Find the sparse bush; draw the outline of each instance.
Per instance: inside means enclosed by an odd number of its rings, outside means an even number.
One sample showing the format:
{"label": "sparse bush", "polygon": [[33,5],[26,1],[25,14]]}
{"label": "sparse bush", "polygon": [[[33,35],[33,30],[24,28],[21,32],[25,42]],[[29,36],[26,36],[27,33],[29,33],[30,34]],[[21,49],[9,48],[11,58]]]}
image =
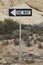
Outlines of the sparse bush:
{"label": "sparse bush", "polygon": [[36,61],[32,60],[26,60],[24,61],[28,64],[34,63]]}
{"label": "sparse bush", "polygon": [[34,40],[34,44],[38,43],[37,42],[37,40]]}
{"label": "sparse bush", "polygon": [[16,30],[12,32],[14,33],[11,33],[15,36],[13,37],[19,38],[19,29]]}
{"label": "sparse bush", "polygon": [[6,31],[4,31],[4,26],[3,22],[0,21],[0,34],[2,34]]}
{"label": "sparse bush", "polygon": [[27,38],[24,36],[23,39],[23,41],[26,41]]}
{"label": "sparse bush", "polygon": [[15,41],[15,45],[19,45],[19,40],[16,39]]}
{"label": "sparse bush", "polygon": [[14,56],[14,60],[18,60],[19,56]]}
{"label": "sparse bush", "polygon": [[30,47],[31,45],[31,43],[27,41],[26,45],[28,46],[26,47]]}
{"label": "sparse bush", "polygon": [[38,47],[38,48],[42,49],[40,48],[43,48],[43,45],[42,47],[41,42]]}
{"label": "sparse bush", "polygon": [[28,30],[23,29],[25,30],[23,30],[22,28],[21,34],[22,38],[24,36],[30,35],[29,34]]}

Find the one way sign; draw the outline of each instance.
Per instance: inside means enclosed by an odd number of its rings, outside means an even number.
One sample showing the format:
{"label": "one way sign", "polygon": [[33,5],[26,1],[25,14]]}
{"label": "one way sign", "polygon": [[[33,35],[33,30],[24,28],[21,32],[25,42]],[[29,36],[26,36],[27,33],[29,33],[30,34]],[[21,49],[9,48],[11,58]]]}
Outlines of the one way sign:
{"label": "one way sign", "polygon": [[[9,16],[32,16],[32,9],[9,9]],[[20,51],[19,49],[19,61],[21,64],[22,60],[22,47],[21,38],[22,40],[21,35],[22,35],[21,32],[22,26],[21,28],[21,23],[22,19],[20,22],[20,26],[19,29],[20,29],[19,33],[20,31],[19,36],[20,36],[19,47]],[[20,17],[20,19],[21,19],[21,18]]]}
{"label": "one way sign", "polygon": [[9,9],[9,16],[32,16],[32,9]]}

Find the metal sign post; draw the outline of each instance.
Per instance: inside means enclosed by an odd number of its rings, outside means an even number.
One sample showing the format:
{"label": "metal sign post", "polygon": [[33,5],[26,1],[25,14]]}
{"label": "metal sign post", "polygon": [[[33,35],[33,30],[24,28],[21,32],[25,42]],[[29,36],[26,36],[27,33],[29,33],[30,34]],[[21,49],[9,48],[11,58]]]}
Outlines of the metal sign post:
{"label": "metal sign post", "polygon": [[[28,16],[32,16],[32,9],[9,9],[9,16]],[[21,22],[20,20],[20,24],[19,27],[20,31],[19,38],[20,36],[19,45],[19,63],[23,62],[22,61],[22,49],[21,36]],[[19,17],[19,18],[20,18],[21,17]],[[24,23],[25,23],[25,22],[24,21]]]}
{"label": "metal sign post", "polygon": [[20,22],[20,26],[19,24],[20,33],[19,31],[20,35],[19,46],[19,61],[21,64],[22,56],[22,49],[21,45],[22,47],[21,38],[21,20]]}

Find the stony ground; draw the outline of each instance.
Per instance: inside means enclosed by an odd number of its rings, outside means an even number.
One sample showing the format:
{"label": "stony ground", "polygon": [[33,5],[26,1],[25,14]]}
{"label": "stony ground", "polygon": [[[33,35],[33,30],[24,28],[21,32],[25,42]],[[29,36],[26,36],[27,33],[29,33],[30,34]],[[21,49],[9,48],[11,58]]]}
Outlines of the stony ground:
{"label": "stony ground", "polygon": [[[38,44],[34,44],[33,42],[32,46],[28,47],[25,45],[23,41],[22,42],[22,63],[21,64],[17,63],[19,62],[19,57],[18,59],[19,55],[19,45],[17,46],[16,47],[14,43],[6,45],[0,45],[0,65],[15,65],[13,64],[22,65],[43,65],[43,48],[41,49],[38,48]],[[0,42],[1,42],[1,41],[0,40]]]}

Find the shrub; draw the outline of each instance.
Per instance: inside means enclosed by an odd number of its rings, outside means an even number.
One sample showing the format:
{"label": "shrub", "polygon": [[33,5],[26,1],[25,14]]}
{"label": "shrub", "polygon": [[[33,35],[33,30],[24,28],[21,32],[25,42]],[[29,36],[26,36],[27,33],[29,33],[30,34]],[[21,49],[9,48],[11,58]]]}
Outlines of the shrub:
{"label": "shrub", "polygon": [[27,47],[30,47],[31,45],[31,43],[27,41],[26,45],[27,43]]}
{"label": "shrub", "polygon": [[4,32],[4,26],[3,22],[0,21],[0,34],[3,34]]}
{"label": "shrub", "polygon": [[4,22],[5,32],[8,33],[8,34],[13,32],[14,30],[18,29],[18,23],[17,22],[12,20],[13,19],[5,19]]}
{"label": "shrub", "polygon": [[13,32],[12,34],[17,38],[19,38],[19,30],[18,29],[14,31]]}
{"label": "shrub", "polygon": [[27,41],[27,36],[24,36],[23,39],[23,41]]}
{"label": "shrub", "polygon": [[16,39],[15,41],[15,45],[19,45],[19,40]]}
{"label": "shrub", "polygon": [[22,38],[24,36],[28,36],[29,34],[28,30],[23,29],[25,30],[23,30],[22,28],[21,32]]}
{"label": "shrub", "polygon": [[18,60],[19,56],[17,55],[18,56],[14,56],[14,60]]}
{"label": "shrub", "polygon": [[32,60],[26,60],[24,61],[28,64],[34,63],[36,61]]}
{"label": "shrub", "polygon": [[38,47],[38,48],[42,49],[40,48],[43,48],[43,45],[42,47],[41,42]]}
{"label": "shrub", "polygon": [[34,40],[34,44],[38,43],[37,42],[37,40]]}

